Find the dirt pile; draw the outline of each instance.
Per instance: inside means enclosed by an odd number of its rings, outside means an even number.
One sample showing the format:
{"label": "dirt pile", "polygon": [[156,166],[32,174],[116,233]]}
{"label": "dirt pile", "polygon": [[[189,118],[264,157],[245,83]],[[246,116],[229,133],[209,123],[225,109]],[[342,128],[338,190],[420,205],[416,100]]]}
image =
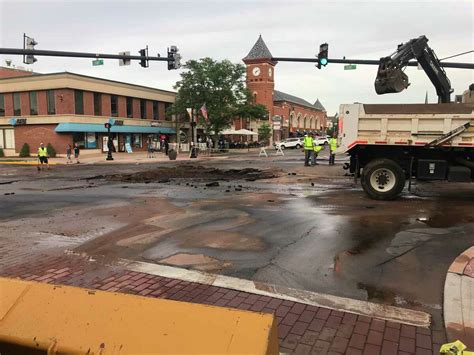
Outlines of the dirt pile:
{"label": "dirt pile", "polygon": [[251,168],[222,170],[221,169],[190,165],[183,165],[174,167],[161,167],[154,169],[134,173],[107,175],[105,177],[106,180],[111,181],[131,182],[133,183],[168,182],[172,179],[191,179],[195,181],[221,180],[222,181],[243,180],[252,181],[279,177],[276,171],[255,169]]}

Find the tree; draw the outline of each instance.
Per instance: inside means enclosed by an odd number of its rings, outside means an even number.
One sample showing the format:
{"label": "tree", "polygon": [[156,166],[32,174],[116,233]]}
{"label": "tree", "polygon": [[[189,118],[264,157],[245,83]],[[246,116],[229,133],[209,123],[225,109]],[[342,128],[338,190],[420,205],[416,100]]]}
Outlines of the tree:
{"label": "tree", "polygon": [[19,155],[21,157],[29,157],[30,155],[30,148],[28,144],[26,143],[25,142],[21,149]]}
{"label": "tree", "polygon": [[248,101],[247,101],[243,104],[239,106],[236,110],[235,115],[241,118],[260,119],[268,119],[268,114],[269,114],[267,109],[264,105],[260,104],[251,104],[249,99]]}
{"label": "tree", "polygon": [[[178,90],[175,102],[168,113],[181,116],[181,120],[188,119],[187,108],[192,108],[198,115],[206,128],[207,132],[213,131],[215,135],[230,125],[232,120],[236,115],[237,110],[245,105],[249,96],[245,83],[245,67],[240,64],[233,64],[229,60],[217,61],[210,58],[203,58],[199,60],[190,60],[184,65],[185,71],[181,73],[181,79],[176,84],[174,88]],[[200,112],[200,108],[205,104],[208,112],[208,121],[204,120]]]}
{"label": "tree", "polygon": [[263,143],[267,144],[271,134],[271,129],[270,125],[266,122],[265,121],[258,129],[258,134],[259,140],[265,142]]}
{"label": "tree", "polygon": [[53,158],[56,157],[57,154],[55,148],[50,144],[52,143],[48,143],[47,146],[47,148],[48,156]]}

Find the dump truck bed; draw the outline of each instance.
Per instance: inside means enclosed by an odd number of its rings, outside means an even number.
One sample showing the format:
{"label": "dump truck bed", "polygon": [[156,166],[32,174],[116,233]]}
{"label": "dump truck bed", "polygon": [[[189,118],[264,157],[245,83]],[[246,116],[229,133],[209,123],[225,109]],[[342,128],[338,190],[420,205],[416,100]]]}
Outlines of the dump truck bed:
{"label": "dump truck bed", "polygon": [[443,143],[443,145],[459,147],[474,147],[474,104],[446,103],[448,104],[353,104],[341,105],[339,129],[341,138],[340,151],[347,151],[358,145],[396,145],[423,146],[460,127],[470,122],[472,126],[449,141]]}

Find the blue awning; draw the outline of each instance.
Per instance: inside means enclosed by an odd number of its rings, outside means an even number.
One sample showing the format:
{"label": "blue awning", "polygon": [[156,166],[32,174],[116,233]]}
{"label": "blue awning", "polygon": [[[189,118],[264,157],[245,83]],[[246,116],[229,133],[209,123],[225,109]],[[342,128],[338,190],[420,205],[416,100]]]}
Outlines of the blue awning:
{"label": "blue awning", "polygon": [[[126,125],[118,126],[112,125],[110,131],[113,133],[133,133],[156,134],[175,134],[175,130],[171,128],[165,127],[137,126],[139,125]],[[59,123],[55,129],[55,132],[59,133],[82,132],[107,133],[107,130],[104,125],[98,124],[72,123]]]}

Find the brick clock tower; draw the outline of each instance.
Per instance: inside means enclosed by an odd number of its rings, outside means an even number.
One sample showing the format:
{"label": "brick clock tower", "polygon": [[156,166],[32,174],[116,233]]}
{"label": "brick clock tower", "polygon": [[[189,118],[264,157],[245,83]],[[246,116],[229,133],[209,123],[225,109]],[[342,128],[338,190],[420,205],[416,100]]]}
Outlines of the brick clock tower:
{"label": "brick clock tower", "polygon": [[251,93],[255,104],[263,104],[267,109],[269,113],[269,124],[274,114],[273,93],[274,95],[274,69],[277,62],[272,61],[272,56],[268,48],[260,35],[257,41],[246,57],[242,59],[247,68],[246,74],[247,78],[246,81],[247,87]]}

